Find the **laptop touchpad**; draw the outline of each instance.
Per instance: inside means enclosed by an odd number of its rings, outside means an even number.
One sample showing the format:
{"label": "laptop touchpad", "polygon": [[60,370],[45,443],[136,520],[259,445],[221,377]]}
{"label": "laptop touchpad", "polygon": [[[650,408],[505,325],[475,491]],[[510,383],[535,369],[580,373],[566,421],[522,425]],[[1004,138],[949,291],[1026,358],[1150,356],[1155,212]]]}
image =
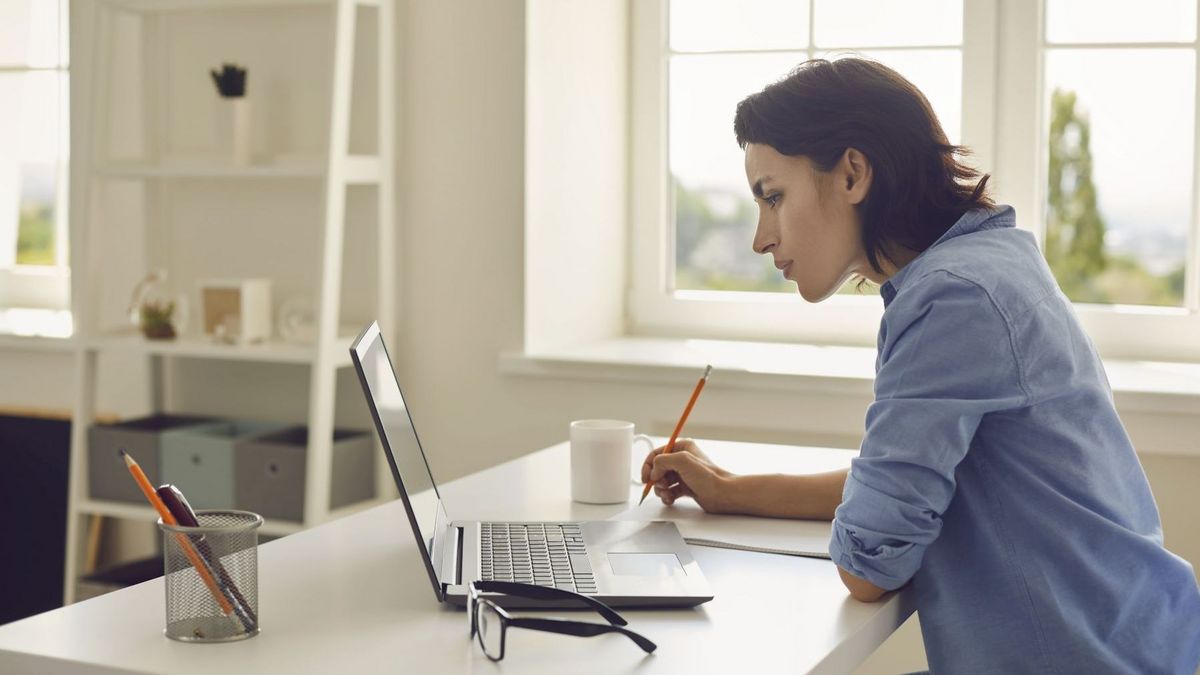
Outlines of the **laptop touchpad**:
{"label": "laptop touchpad", "polygon": [[674,553],[619,553],[611,552],[606,555],[614,575],[659,576],[668,576],[685,573],[684,569]]}

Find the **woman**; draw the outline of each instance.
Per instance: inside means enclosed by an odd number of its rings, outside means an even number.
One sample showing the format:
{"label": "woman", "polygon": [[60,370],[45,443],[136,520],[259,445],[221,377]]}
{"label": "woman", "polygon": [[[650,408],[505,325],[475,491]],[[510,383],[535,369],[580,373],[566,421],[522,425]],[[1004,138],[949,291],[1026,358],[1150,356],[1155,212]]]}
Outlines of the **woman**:
{"label": "woman", "polygon": [[760,215],[753,248],[773,261],[807,301],[820,302],[855,274],[879,285],[885,308],[879,332],[875,400],[868,410],[862,449],[849,470],[816,475],[733,475],[712,463],[693,442],[685,441],[672,454],[650,453],[642,473],[666,504],[690,496],[709,512],[834,520],[830,554],[853,598],[867,602],[912,582],[931,671],[953,673],[1193,673],[1200,661],[1200,592],[1190,564],[1164,549],[1158,512],[1143,472],[1114,407],[1101,361],[1051,274],[1032,235],[1016,228],[1013,208],[992,205],[983,178],[955,158],[965,150],[949,143],[925,97],[897,72],[868,60],[811,61],[738,105],[734,125]]}

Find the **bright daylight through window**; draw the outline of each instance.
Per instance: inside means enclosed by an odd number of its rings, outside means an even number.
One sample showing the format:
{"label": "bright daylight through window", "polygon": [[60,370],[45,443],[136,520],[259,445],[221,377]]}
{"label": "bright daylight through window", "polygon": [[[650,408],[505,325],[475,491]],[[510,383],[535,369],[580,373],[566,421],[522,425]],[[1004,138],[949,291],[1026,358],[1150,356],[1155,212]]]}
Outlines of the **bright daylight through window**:
{"label": "bright daylight through window", "polygon": [[1134,3],[1110,1],[1048,0],[1046,10],[1045,94],[1046,98],[1046,227],[1043,250],[1063,290],[1076,302],[1179,306],[1184,304],[1187,250],[1198,242],[1189,242],[1194,201],[1196,0],[1161,0]]}
{"label": "bright daylight through window", "polygon": [[68,259],[66,226],[68,138],[66,3],[61,0],[0,0],[0,332],[68,336],[71,331],[67,303]]}
{"label": "bright daylight through window", "polygon": [[[1196,71],[1196,0],[1156,0],[1133,3],[1122,0],[1044,0],[1040,191],[1030,200],[1044,205],[1042,223],[1022,222],[1037,233],[1054,274],[1069,297],[1079,303],[1184,307],[1187,301],[1187,274],[1195,274],[1194,186]],[[964,84],[978,75],[963,71],[964,0],[924,0],[900,3],[881,0],[776,0],[730,3],[719,0],[671,0],[665,46],[668,69],[668,157],[671,197],[668,224],[673,235],[668,281],[678,290],[795,292],[765,257],[749,249],[758,212],[748,191],[731,122],[736,103],[806,59],[852,50],[896,68],[926,94],[952,143],[962,142]],[[1001,50],[988,66],[1007,57]],[[849,284],[842,293],[858,293]]]}
{"label": "bright daylight through window", "polygon": [[[733,111],[738,101],[786,73],[808,58],[833,58],[849,49],[889,65],[915,83],[928,97],[952,144],[959,142],[961,124],[962,0],[923,0],[911,4],[880,0],[865,2],[818,2],[810,8],[807,2],[791,0],[759,0],[747,3],[730,3],[719,0],[673,0],[670,5],[669,50],[669,162],[672,186],[675,241],[675,288],[683,290],[713,290],[794,292],[794,286],[780,276],[768,257],[755,255],[750,247],[758,211],[747,187],[742,158],[732,132]],[[865,14],[877,17],[868,23],[857,19]],[[857,292],[849,285],[842,292]]]}

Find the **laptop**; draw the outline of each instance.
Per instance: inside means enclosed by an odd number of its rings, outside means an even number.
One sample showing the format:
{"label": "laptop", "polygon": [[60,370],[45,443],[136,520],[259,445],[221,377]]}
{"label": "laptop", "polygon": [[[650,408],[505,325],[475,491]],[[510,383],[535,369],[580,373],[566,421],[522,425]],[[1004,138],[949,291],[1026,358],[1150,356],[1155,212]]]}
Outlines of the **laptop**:
{"label": "laptop", "polygon": [[[557,587],[588,595],[614,607],[686,607],[712,600],[713,593],[673,522],[605,521],[571,522],[498,522],[452,521],[431,473],[377,324],[368,325],[350,347],[351,357],[438,601],[465,606],[469,584],[476,580],[503,580]],[[579,608],[572,604],[549,604],[544,601],[499,596],[495,599],[506,607]]]}

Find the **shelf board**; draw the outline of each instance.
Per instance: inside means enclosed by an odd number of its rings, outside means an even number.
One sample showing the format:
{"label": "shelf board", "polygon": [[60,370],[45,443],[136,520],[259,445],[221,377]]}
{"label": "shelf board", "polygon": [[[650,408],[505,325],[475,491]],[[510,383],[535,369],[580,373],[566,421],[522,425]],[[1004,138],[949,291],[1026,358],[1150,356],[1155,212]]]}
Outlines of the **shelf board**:
{"label": "shelf board", "polygon": [[[235,9],[278,8],[335,5],[337,0],[106,0],[106,5],[131,11],[154,12],[165,12],[191,10]],[[366,0],[366,4],[376,4],[378,0]]]}
{"label": "shelf board", "polygon": [[323,166],[313,164],[293,165],[261,165],[239,166],[197,163],[198,164],[159,165],[135,163],[113,163],[99,166],[96,171],[99,175],[110,178],[144,179],[149,178],[203,179],[314,179],[323,177],[326,173]]}
{"label": "shelf board", "polygon": [[[135,352],[151,355],[158,355],[205,359],[305,364],[315,363],[317,353],[316,347],[312,345],[293,344],[277,340],[248,345],[234,345],[217,343],[206,337],[185,336],[169,340],[149,340],[136,333],[113,333],[90,338],[85,343],[87,348],[97,350]],[[334,342],[334,364],[341,368],[350,364],[349,348],[355,336],[341,335]]]}
{"label": "shelf board", "polygon": [[[149,505],[103,500],[86,499],[79,502],[77,508],[77,513],[100,515],[118,518],[154,522],[159,518],[157,512]],[[272,536],[283,536],[295,533],[304,529],[302,524],[290,521],[264,519],[264,523],[260,529],[260,533]]]}
{"label": "shelf board", "polygon": [[[94,170],[97,175],[108,178],[143,179],[261,180],[324,179],[328,173],[324,161],[317,160],[303,163],[289,164],[269,164],[238,166],[205,161],[157,163],[133,162],[113,162],[97,165]],[[381,174],[379,157],[373,155],[347,155],[344,162],[344,179],[347,184],[378,184]]]}

